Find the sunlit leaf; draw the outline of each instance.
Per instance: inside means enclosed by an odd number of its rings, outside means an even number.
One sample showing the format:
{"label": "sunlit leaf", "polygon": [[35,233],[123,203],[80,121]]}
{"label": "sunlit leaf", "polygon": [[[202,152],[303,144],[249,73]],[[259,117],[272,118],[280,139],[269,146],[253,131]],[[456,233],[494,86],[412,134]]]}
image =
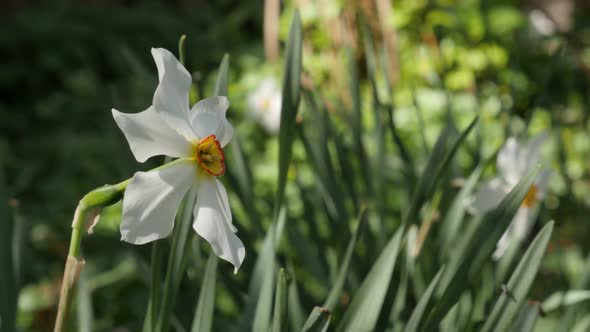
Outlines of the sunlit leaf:
{"label": "sunlit leaf", "polygon": [[512,274],[506,286],[511,295],[504,291],[500,295],[487,319],[482,331],[505,331],[511,324],[518,311],[526,302],[526,297],[536,275],[550,238],[553,228],[553,223],[552,221],[547,224],[535,238],[523,256],[515,270]]}

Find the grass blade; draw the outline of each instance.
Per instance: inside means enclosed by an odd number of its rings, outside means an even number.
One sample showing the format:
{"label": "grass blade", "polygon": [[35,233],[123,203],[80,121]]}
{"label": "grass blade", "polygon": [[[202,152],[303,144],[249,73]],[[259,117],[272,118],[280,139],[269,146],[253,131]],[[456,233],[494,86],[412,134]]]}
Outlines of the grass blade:
{"label": "grass blade", "polygon": [[91,294],[91,289],[89,288],[87,271],[86,269],[81,271],[79,282],[78,280],[77,287],[78,291],[76,292],[77,298],[77,307],[78,329],[79,332],[90,332],[94,331],[93,325],[94,321]]}
{"label": "grass blade", "polygon": [[413,312],[412,313],[404,331],[407,332],[414,332],[421,331],[422,320],[426,317],[426,312],[433,294],[437,286],[441,276],[444,271],[444,265],[433,279],[424,293],[421,297]]}
{"label": "grass blade", "polygon": [[539,315],[541,308],[539,303],[528,303],[521,311],[515,323],[512,328],[512,332],[530,332],[534,331],[535,324]]}
{"label": "grass blade", "polygon": [[[350,77],[350,94],[352,101],[352,110],[353,110],[350,123],[354,138],[354,149],[358,158],[357,158],[361,174],[369,174],[370,166],[368,163],[367,153],[363,144],[363,123],[361,109],[361,96],[358,71],[355,59],[353,48],[346,48],[346,54],[348,66],[348,70]],[[366,193],[372,193],[372,184],[369,176],[363,176]]]}
{"label": "grass blade", "polygon": [[306,318],[305,313],[302,306],[293,265],[290,261],[288,265],[289,267],[289,276],[290,278],[288,288],[288,318],[290,325],[290,330],[295,331],[299,330],[303,327]]}
{"label": "grass blade", "polygon": [[480,177],[484,167],[480,166],[471,174],[459,192],[454,199],[444,218],[440,224],[441,226],[441,245],[440,254],[448,257],[450,250],[457,239],[465,214],[466,207],[465,205],[465,201],[472,192]]}
{"label": "grass blade", "polygon": [[143,332],[151,332],[156,324],[158,313],[160,309],[161,297],[162,273],[162,266],[164,251],[164,243],[161,241],[156,241],[152,243],[151,268],[150,291],[150,296],[143,328]]}
{"label": "grass blade", "polygon": [[326,290],[330,284],[328,268],[320,258],[322,250],[314,240],[301,233],[301,229],[294,227],[290,227],[286,229],[289,242],[294,247],[294,252],[301,260],[301,266],[305,268]]}
{"label": "grass blade", "polygon": [[184,271],[189,238],[190,238],[192,228],[193,210],[197,197],[197,192],[196,188],[192,188],[186,196],[177,219],[174,231],[170,253],[168,259],[167,270],[161,299],[162,299],[158,317],[155,327],[155,331],[167,331],[170,326],[170,321],[177,294]]}
{"label": "grass blade", "polygon": [[[255,205],[253,199],[254,195],[252,189],[252,174],[246,157],[243,152],[238,139],[233,139],[230,143],[231,153],[228,154],[231,161],[228,165],[228,172],[226,173],[228,181],[236,191],[247,213],[251,223],[260,231],[262,228],[258,214],[254,207]],[[219,67],[213,95],[218,96],[228,96],[229,74],[229,64],[230,56],[226,53],[223,57]]]}
{"label": "grass blade", "polygon": [[357,225],[354,231],[350,240],[339,271],[337,277],[323,306],[329,310],[333,310],[339,301],[344,284],[348,275],[348,272],[350,268],[352,258],[358,237],[359,234],[365,219],[364,216],[367,209],[362,209],[357,221]]}
{"label": "grass blade", "polygon": [[247,330],[251,328],[255,331],[267,331],[269,326],[272,306],[272,298],[274,283],[274,274],[276,249],[280,242],[286,219],[286,210],[284,207],[280,210],[278,220],[276,224],[272,224],[268,230],[254,267],[248,293],[248,299],[241,317],[240,325],[242,330]]}
{"label": "grass blade", "polygon": [[[559,322],[559,326],[566,330],[572,329],[575,320],[579,310],[576,306],[569,306],[562,317]],[[584,264],[584,268],[579,277],[576,281],[573,288],[576,289],[587,289],[590,282],[590,255],[588,255],[586,259]]]}
{"label": "grass blade", "polygon": [[395,265],[400,249],[405,227],[400,227],[383,250],[359,288],[355,293],[349,307],[346,311],[340,324],[337,331],[370,331],[374,330],[387,292],[389,287]]}
{"label": "grass blade", "polygon": [[509,225],[537,176],[539,172],[539,165],[534,170],[528,173],[502,201],[496,209],[489,212],[479,221],[473,220],[465,231],[464,235],[452,254],[437,288],[437,296],[438,302],[433,310],[429,315],[425,325],[425,331],[435,330],[437,325],[458,300],[465,289],[469,284],[469,279],[474,278],[476,273],[480,271],[484,260],[489,259],[498,241]]}
{"label": "grass blade", "polygon": [[225,53],[223,57],[219,67],[215,85],[213,93],[214,96],[228,96],[229,71],[229,61],[230,59],[229,54]]}
{"label": "grass blade", "polygon": [[288,168],[291,160],[292,152],[292,146],[295,136],[296,122],[295,122],[300,99],[300,79],[302,67],[302,30],[299,12],[295,11],[292,20],[286,50],[286,56],[284,72],[279,138],[279,167],[278,186],[275,199],[275,220],[278,218],[279,208],[283,205],[284,193],[286,185]]}
{"label": "grass blade", "polygon": [[213,316],[215,300],[215,290],[218,259],[214,252],[210,252],[205,272],[193,321],[191,332],[206,332],[211,331],[213,320]]}
{"label": "grass blade", "polygon": [[13,217],[8,205],[8,196],[5,185],[4,178],[3,168],[0,168],[0,272],[0,300],[0,329],[3,331],[15,331],[16,317],[17,293],[13,257],[13,240],[14,230]]}
{"label": "grass blade", "polygon": [[590,330],[590,315],[586,315],[585,317],[579,320],[579,321],[574,327],[571,331],[574,332],[588,332],[586,331]]}
{"label": "grass blade", "polygon": [[276,292],[275,299],[273,320],[272,329],[273,332],[279,332],[283,331],[286,325],[287,307],[287,297],[288,299],[287,290],[287,277],[284,268],[279,269]]}
{"label": "grass blade", "polygon": [[566,292],[558,292],[553,294],[543,302],[542,307],[545,313],[547,313],[565,306],[569,306],[577,304],[585,301],[590,300],[590,290],[570,290]]}
{"label": "grass blade", "polygon": [[535,238],[525,253],[507,284],[507,288],[513,295],[513,300],[506,292],[502,292],[482,329],[483,332],[492,331],[504,331],[509,327],[518,311],[525,304],[525,298],[529,290],[536,275],[550,238],[553,228],[553,220],[547,224]]}
{"label": "grass blade", "polygon": [[417,221],[417,215],[419,210],[424,203],[431,195],[437,182],[467,136],[471,132],[478,120],[477,116],[463,132],[450,143],[454,136],[454,131],[448,127],[442,132],[438,139],[418,182],[417,187],[413,194],[411,203],[403,219],[403,224],[414,223]]}
{"label": "grass blade", "polygon": [[330,311],[324,308],[320,307],[315,307],[310,315],[307,320],[301,331],[302,332],[323,332],[327,331],[330,322],[331,316]]}

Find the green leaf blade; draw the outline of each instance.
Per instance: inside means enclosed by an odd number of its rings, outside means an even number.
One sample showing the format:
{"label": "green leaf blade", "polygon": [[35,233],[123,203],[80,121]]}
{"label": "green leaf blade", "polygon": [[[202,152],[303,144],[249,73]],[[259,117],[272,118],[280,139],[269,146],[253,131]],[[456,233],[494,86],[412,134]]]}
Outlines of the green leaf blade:
{"label": "green leaf blade", "polygon": [[405,328],[404,332],[414,332],[421,331],[422,320],[426,315],[427,308],[431,300],[433,294],[435,290],[438,285],[440,278],[444,271],[444,265],[433,279],[428,287],[424,293],[421,297],[419,301],[411,315],[409,320]]}
{"label": "green leaf blade", "polygon": [[337,304],[340,298],[344,284],[348,275],[347,275],[350,268],[355,246],[361,229],[364,221],[365,209],[363,209],[360,214],[357,221],[357,225],[355,229],[347,247],[345,255],[337,277],[323,306],[329,310],[333,310]]}
{"label": "green leaf blade", "polygon": [[510,296],[503,291],[496,303],[492,311],[482,329],[483,332],[494,331],[505,331],[510,325],[518,312],[525,302],[525,298],[529,290],[536,275],[553,230],[553,220],[547,224],[535,238],[527,250],[507,283],[507,287],[513,296]]}
{"label": "green leaf blade", "polygon": [[272,332],[279,332],[284,331],[287,312],[287,277],[284,268],[279,269],[278,277],[275,298],[274,311],[272,328]]}
{"label": "green leaf blade", "polygon": [[286,57],[284,71],[279,137],[279,161],[278,165],[279,169],[278,184],[275,200],[275,220],[278,216],[278,208],[282,206],[286,184],[288,168],[291,160],[292,152],[292,146],[295,136],[296,123],[295,122],[300,99],[300,80],[302,68],[302,32],[300,16],[298,11],[295,11],[292,20],[286,50]]}
{"label": "green leaf blade", "polygon": [[315,307],[300,332],[323,332],[327,331],[330,322],[331,316],[330,311],[325,308],[319,307]]}
{"label": "green leaf blade", "polygon": [[197,305],[195,311],[191,332],[206,332],[211,331],[213,323],[213,316],[215,300],[215,290],[218,259],[214,252],[211,252],[208,259]]}
{"label": "green leaf blade", "polygon": [[400,227],[384,248],[358,290],[356,291],[348,308],[343,316],[343,318],[337,330],[340,331],[370,331],[374,330],[392,278],[394,268],[398,257],[405,228]]}
{"label": "green leaf blade", "polygon": [[458,243],[446,267],[436,292],[438,301],[436,306],[429,315],[425,325],[425,330],[430,331],[435,330],[437,325],[458,300],[463,292],[469,286],[469,280],[479,272],[485,260],[489,259],[498,241],[509,225],[539,173],[539,165],[523,178],[502,201],[496,209],[489,212],[479,220],[473,220],[466,229],[462,238]]}
{"label": "green leaf blade", "polygon": [[15,330],[18,291],[17,290],[15,265],[13,253],[14,219],[8,205],[8,194],[5,186],[3,168],[0,168],[0,272],[0,300],[0,328],[4,331],[11,331]]}

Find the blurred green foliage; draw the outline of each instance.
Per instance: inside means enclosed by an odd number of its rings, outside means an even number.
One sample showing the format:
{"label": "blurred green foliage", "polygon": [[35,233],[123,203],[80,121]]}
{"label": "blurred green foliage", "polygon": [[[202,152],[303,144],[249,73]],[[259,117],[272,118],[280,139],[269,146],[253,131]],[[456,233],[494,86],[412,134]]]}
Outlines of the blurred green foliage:
{"label": "blurred green foliage", "polygon": [[[129,177],[136,171],[151,168],[162,160],[153,160],[142,166],[135,162],[110,113],[110,107],[124,112],[138,112],[149,106],[157,80],[149,50],[152,47],[165,47],[176,53],[178,36],[187,35],[187,68],[194,74],[196,97],[212,94],[215,71],[224,53],[231,53],[229,100],[233,104],[228,115],[237,130],[236,140],[229,149],[229,173],[225,177],[237,226],[248,251],[242,271],[236,277],[225,263],[219,262],[217,276],[208,267],[205,253],[209,250],[197,237],[193,237],[188,256],[191,261],[181,284],[181,291],[171,320],[175,328],[199,325],[192,321],[202,281],[206,286],[216,276],[214,331],[249,326],[255,318],[253,300],[246,295],[256,293],[257,284],[276,279],[275,271],[262,270],[277,254],[279,266],[285,266],[290,286],[285,286],[285,273],[280,274],[281,299],[288,287],[290,328],[301,327],[314,306],[324,303],[337,279],[345,256],[352,262],[340,296],[330,297],[330,309],[335,311],[332,327],[352,322],[343,318],[351,297],[361,286],[383,247],[389,252],[408,251],[390,263],[391,283],[405,288],[408,298],[392,296],[391,288],[383,305],[392,311],[378,315],[379,330],[398,320],[407,322],[447,253],[437,257],[438,244],[425,242],[425,253],[418,260],[409,259],[409,249],[400,249],[387,242],[406,214],[423,169],[437,149],[434,146],[443,128],[449,128],[448,142],[478,114],[479,122],[439,180],[416,207],[410,225],[448,211],[457,192],[450,184],[468,177],[478,164],[484,167],[483,178],[495,174],[494,163],[490,161],[509,135],[527,137],[543,131],[551,131],[551,139],[544,154],[555,173],[531,239],[551,218],[557,220],[548,255],[544,259],[530,298],[543,300],[559,289],[587,288],[589,227],[584,222],[590,212],[589,14],[578,8],[570,31],[543,35],[532,24],[527,12],[516,1],[395,1],[388,26],[396,33],[394,77],[390,77],[385,64],[392,64],[383,40],[388,37],[377,22],[378,14],[373,1],[285,1],[278,26],[281,42],[286,42],[289,25],[295,7],[302,11],[304,81],[297,136],[286,188],[287,221],[273,223],[279,143],[248,116],[246,98],[267,75],[279,78],[284,74],[280,65],[266,63],[262,48],[262,3],[233,1],[200,2],[197,5],[167,5],[158,1],[115,6],[80,5],[72,2],[40,3],[3,16],[0,24],[0,165],[3,165],[17,227],[24,228],[18,324],[24,331],[50,331],[56,303],[57,289],[69,240],[69,226],[77,202],[86,192],[105,183],[115,183]],[[92,317],[92,329],[108,332],[116,327],[140,331],[149,298],[150,247],[135,247],[119,241],[120,204],[104,211],[96,234],[84,238],[83,248],[87,263],[79,299],[81,323]],[[346,35],[353,38],[347,45],[332,24],[340,19],[346,23]],[[547,330],[566,315],[550,315],[544,320]],[[304,311],[297,316],[290,301],[298,301]],[[369,207],[366,218],[355,219],[364,206]],[[358,239],[358,247],[349,247],[349,238]],[[322,323],[327,319],[320,311],[315,311]],[[587,314],[589,308],[581,306],[580,312]],[[162,241],[166,251],[171,241]],[[83,294],[91,294],[90,305]]]}

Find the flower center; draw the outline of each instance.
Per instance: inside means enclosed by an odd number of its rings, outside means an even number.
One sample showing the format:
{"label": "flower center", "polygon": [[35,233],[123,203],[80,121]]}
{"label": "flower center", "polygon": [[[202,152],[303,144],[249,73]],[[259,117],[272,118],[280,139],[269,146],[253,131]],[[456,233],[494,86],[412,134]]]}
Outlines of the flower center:
{"label": "flower center", "polygon": [[195,147],[195,151],[196,159],[201,169],[211,176],[218,176],[224,174],[225,170],[225,159],[223,150],[219,142],[214,134],[212,134],[200,140]]}
{"label": "flower center", "polygon": [[261,108],[263,112],[268,112],[270,108],[271,101],[269,97],[263,97],[261,103]]}
{"label": "flower center", "polygon": [[535,185],[533,185],[530,189],[522,203],[522,206],[529,208],[533,206],[537,200],[537,195],[538,195],[537,191],[537,186]]}

